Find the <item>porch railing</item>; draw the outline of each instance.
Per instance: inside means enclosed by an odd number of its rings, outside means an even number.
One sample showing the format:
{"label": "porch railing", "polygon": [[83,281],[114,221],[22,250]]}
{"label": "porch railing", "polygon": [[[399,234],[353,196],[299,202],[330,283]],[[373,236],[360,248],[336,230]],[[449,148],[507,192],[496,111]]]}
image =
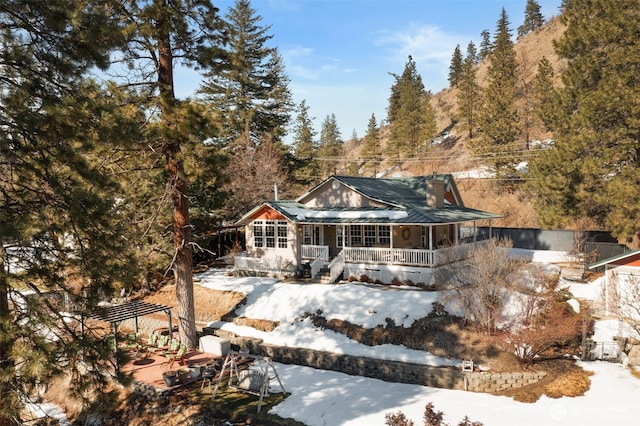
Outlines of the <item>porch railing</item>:
{"label": "porch railing", "polygon": [[329,257],[329,246],[311,245],[302,245],[301,249],[302,259],[315,259],[320,258],[325,261],[328,261]]}
{"label": "porch railing", "polygon": [[429,250],[415,249],[385,248],[374,248],[344,247],[343,254],[346,262],[380,263],[391,264],[397,264],[423,266],[432,266],[433,253]]}
{"label": "porch railing", "polygon": [[392,264],[412,266],[434,267],[466,258],[471,247],[475,245],[482,245],[488,243],[485,241],[477,242],[442,248],[436,250],[420,249],[386,248],[373,248],[345,247],[342,252],[346,263],[373,263]]}
{"label": "porch railing", "polygon": [[334,284],[340,275],[344,271],[345,259],[342,251],[329,263],[330,275],[330,282]]}

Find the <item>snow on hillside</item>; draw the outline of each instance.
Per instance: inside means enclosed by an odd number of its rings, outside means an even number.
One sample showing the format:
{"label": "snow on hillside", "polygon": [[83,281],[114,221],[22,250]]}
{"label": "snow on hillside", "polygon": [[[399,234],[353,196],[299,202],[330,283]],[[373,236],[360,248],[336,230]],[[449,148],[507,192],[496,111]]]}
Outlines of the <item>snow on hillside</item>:
{"label": "snow on hillside", "polygon": [[[582,397],[552,399],[544,396],[534,404],[519,403],[509,398],[475,393],[388,382],[292,365],[276,364],[280,378],[291,396],[272,409],[272,413],[288,418],[293,418],[308,425],[385,425],[385,413],[401,411],[420,426],[425,404],[432,401],[437,409],[443,411],[447,422],[455,425],[466,415],[487,425],[593,425],[612,424],[625,426],[636,424],[637,401],[640,396],[640,382],[625,365],[602,362],[580,362],[582,367],[595,373],[591,378],[591,389]],[[271,333],[220,322],[209,324],[240,335],[258,337],[269,343],[293,347],[302,347],[354,355],[435,365],[456,365],[459,360],[436,357],[424,352],[391,345],[371,347],[362,345],[332,331],[318,329],[307,319],[301,318],[305,312],[321,311],[327,319],[338,318],[369,328],[386,323],[386,317],[406,326],[430,312],[432,303],[437,299],[437,293],[420,291],[409,287],[386,288],[350,283],[326,285],[283,283],[271,278],[231,277],[220,271],[209,271],[197,276],[197,283],[212,289],[237,291],[247,295],[247,303],[236,310],[237,315],[279,321],[280,325]],[[563,252],[514,250],[514,254],[545,264],[564,263],[570,258]],[[582,285],[562,280],[561,285],[567,287],[578,298],[594,300],[600,297],[601,281]],[[617,321],[600,321],[595,325],[599,340],[610,340],[618,330]]]}

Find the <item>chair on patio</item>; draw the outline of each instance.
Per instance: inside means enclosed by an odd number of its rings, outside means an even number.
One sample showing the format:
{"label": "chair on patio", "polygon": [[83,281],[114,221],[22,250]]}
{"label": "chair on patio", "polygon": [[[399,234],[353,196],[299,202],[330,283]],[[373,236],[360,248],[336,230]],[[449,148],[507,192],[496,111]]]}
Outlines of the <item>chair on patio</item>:
{"label": "chair on patio", "polygon": [[157,338],[156,344],[154,347],[150,347],[148,348],[150,352],[157,353],[161,353],[167,350],[167,345],[169,337],[170,336],[164,335],[162,335]]}
{"label": "chair on patio", "polygon": [[169,360],[169,368],[172,368],[175,361],[176,363],[176,360],[179,364],[183,365],[187,349],[186,345],[185,345],[181,343],[180,342],[178,350],[174,353],[167,352],[164,356]]}
{"label": "chair on patio", "polygon": [[173,354],[177,352],[179,350],[181,343],[179,339],[171,339],[169,343],[169,346],[162,351],[162,355]]}

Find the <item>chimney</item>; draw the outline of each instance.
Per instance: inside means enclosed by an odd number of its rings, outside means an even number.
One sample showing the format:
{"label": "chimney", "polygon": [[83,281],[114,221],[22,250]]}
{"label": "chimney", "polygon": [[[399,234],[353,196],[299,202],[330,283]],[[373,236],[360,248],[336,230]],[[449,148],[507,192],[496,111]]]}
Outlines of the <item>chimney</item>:
{"label": "chimney", "polygon": [[276,182],[274,182],[274,200],[277,201],[278,201],[279,196],[278,191],[278,183]]}
{"label": "chimney", "polygon": [[429,207],[440,208],[444,207],[444,197],[445,187],[444,180],[438,179],[434,177],[434,178],[426,180],[426,205]]}

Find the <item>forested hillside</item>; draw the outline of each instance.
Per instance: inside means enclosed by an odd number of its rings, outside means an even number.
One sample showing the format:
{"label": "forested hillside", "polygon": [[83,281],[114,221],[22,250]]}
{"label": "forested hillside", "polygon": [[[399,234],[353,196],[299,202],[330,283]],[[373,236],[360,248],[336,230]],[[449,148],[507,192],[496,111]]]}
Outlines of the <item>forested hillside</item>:
{"label": "forested hillside", "polygon": [[[431,102],[436,118],[438,136],[432,146],[418,153],[397,166],[388,161],[383,161],[377,170],[387,176],[405,174],[416,175],[429,174],[436,172],[452,173],[470,171],[468,180],[464,178],[464,173],[456,180],[466,204],[470,207],[488,210],[502,215],[503,219],[493,223],[498,226],[523,227],[539,227],[540,223],[525,192],[509,185],[509,190],[505,190],[504,181],[488,177],[477,180],[475,170],[485,170],[490,165],[482,157],[475,154],[469,147],[470,137],[461,124],[458,115],[458,105],[457,98],[460,91],[458,87],[453,86],[432,95]],[[559,84],[559,76],[566,67],[566,61],[562,60],[554,51],[553,42],[563,34],[565,27],[558,17],[553,17],[542,27],[520,38],[514,45],[519,71],[519,83],[522,89],[518,94],[517,100],[518,110],[523,111],[527,108],[526,87],[530,92],[537,70],[539,61],[543,58],[547,58],[555,70],[555,83]],[[527,132],[522,132],[518,139],[518,144],[522,151],[518,153],[518,161],[526,161],[529,155],[527,148],[532,142],[553,139],[553,133],[546,130],[542,122],[532,118],[532,112],[527,116],[520,115],[521,124],[529,120]],[[347,141],[346,151],[353,160],[361,159],[362,148],[365,144],[365,138]],[[477,81],[481,87],[486,87],[486,78],[489,61],[485,59],[477,65]],[[389,135],[389,127],[380,128],[380,138],[384,153]],[[359,161],[359,166],[363,169],[367,161]]]}

